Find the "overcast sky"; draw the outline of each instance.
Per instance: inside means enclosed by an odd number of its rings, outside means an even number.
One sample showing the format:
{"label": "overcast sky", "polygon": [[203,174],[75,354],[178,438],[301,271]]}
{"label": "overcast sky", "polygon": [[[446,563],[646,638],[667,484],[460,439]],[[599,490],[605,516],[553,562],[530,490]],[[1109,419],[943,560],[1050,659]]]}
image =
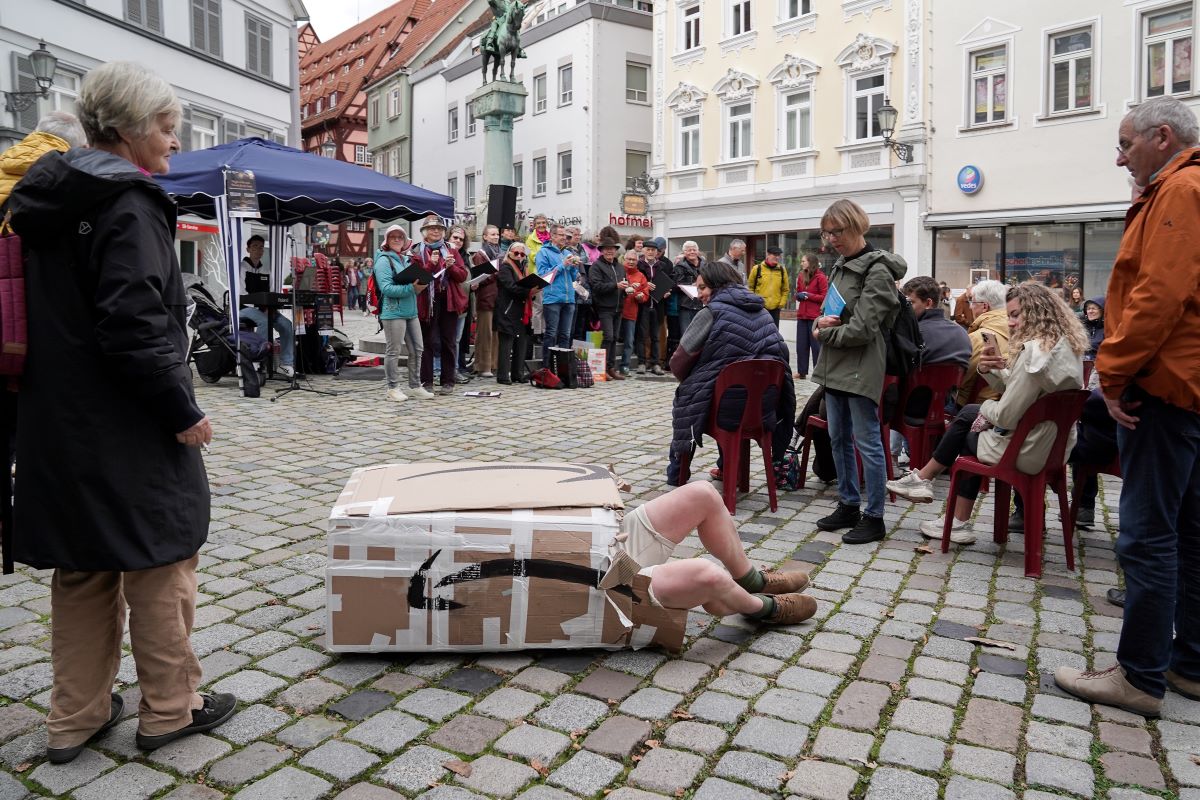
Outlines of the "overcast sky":
{"label": "overcast sky", "polygon": [[304,0],[304,4],[310,14],[312,24],[322,41],[327,41],[348,28],[393,4],[397,0]]}

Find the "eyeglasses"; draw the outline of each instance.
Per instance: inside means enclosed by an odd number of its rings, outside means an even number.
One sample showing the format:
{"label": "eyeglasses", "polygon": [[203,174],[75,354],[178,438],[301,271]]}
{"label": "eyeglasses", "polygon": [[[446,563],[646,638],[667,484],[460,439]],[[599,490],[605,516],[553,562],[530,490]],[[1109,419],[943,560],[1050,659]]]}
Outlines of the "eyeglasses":
{"label": "eyeglasses", "polygon": [[821,230],[821,238],[826,240],[836,238],[841,238],[845,232],[844,227],[843,229],[827,230]]}
{"label": "eyeglasses", "polygon": [[464,237],[456,235],[454,236],[449,237],[451,241],[462,241]]}

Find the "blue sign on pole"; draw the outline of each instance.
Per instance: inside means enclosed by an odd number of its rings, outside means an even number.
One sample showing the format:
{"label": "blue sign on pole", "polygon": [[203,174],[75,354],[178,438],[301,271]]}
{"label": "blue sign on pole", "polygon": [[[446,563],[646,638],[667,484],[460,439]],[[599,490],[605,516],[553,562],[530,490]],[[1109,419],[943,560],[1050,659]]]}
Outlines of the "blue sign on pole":
{"label": "blue sign on pole", "polygon": [[971,165],[966,165],[959,170],[956,179],[958,187],[964,194],[971,195],[976,193],[982,188],[983,178],[982,172],[975,166]]}

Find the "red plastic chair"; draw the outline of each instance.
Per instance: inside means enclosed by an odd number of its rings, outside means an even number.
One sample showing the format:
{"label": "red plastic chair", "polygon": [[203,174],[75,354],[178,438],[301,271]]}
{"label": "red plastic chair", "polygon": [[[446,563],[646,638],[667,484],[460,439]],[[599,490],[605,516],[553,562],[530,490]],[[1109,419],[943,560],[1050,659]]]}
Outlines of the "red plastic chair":
{"label": "red plastic chair", "polygon": [[[900,397],[894,416],[893,427],[907,439],[911,465],[917,468],[924,466],[930,458],[937,441],[946,431],[945,405],[951,390],[960,385],[965,371],[963,367],[952,364],[927,364],[908,376],[902,386]],[[910,397],[918,389],[927,389],[930,394],[930,402],[923,423],[910,425],[905,414]]]}
{"label": "red plastic chair", "polygon": [[[949,552],[953,508],[959,483],[965,473],[993,478],[995,483],[994,542],[1007,543],[1010,490],[1015,488],[1024,499],[1025,547],[1025,573],[1027,577],[1040,577],[1042,573],[1042,549],[1045,524],[1045,488],[1052,485],[1059,497],[1068,569],[1074,571],[1073,536],[1073,519],[1069,511],[1065,458],[1067,439],[1081,415],[1084,403],[1090,393],[1084,390],[1066,390],[1045,395],[1030,406],[1013,433],[1000,463],[996,465],[987,465],[970,456],[959,456],[952,465],[942,541],[942,553]],[[1042,422],[1053,422],[1056,427],[1056,435],[1044,468],[1037,475],[1029,475],[1017,470],[1016,463],[1022,445],[1032,429]]]}
{"label": "red plastic chair", "polygon": [[[883,388],[878,406],[879,419],[883,449],[885,455],[886,477],[889,481],[894,479],[894,471],[890,451],[890,437],[891,425],[883,418],[883,400],[887,393],[889,387],[898,383],[898,378],[894,376],[885,376]],[[803,440],[798,488],[803,489],[806,485],[808,460],[812,436],[816,430],[828,430],[828,422],[820,416],[813,414],[808,417]],[[856,452],[860,483],[862,479],[862,466],[861,459]],[[894,493],[889,492],[890,499],[894,502],[897,498]]]}
{"label": "red plastic chair", "polygon": [[1084,388],[1088,387],[1093,370],[1094,372],[1095,360],[1086,359],[1082,361],[1083,371],[1083,386]]}
{"label": "red plastic chair", "polygon": [[[762,417],[763,397],[769,387],[774,386],[780,397],[789,366],[775,359],[752,359],[732,363],[723,368],[717,378],[715,389],[707,418],[705,433],[716,441],[723,458],[722,471],[722,493],[725,504],[731,514],[736,512],[737,491],[749,492],[750,440],[756,441],[763,453],[770,507],[771,511],[777,511],[777,491],[772,456],[772,443],[773,431],[765,426]],[[746,390],[746,398],[739,426],[732,430],[725,430],[717,426],[717,414],[724,393],[735,386]],[[690,456],[684,455],[680,461],[680,485],[690,479]]]}
{"label": "red plastic chair", "polygon": [[1075,469],[1074,482],[1071,493],[1070,516],[1073,525],[1077,518],[1078,505],[1083,491],[1083,487],[1086,480],[1102,474],[1110,475],[1119,478],[1123,477],[1119,455],[1112,460],[1108,465],[1100,466],[1092,464],[1074,464]]}

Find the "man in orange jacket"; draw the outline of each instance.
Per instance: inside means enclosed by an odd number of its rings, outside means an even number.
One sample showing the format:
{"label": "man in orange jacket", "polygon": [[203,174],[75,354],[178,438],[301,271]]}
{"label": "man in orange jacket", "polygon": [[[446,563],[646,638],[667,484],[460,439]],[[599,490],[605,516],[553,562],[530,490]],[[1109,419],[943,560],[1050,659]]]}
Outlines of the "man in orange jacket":
{"label": "man in orange jacket", "polygon": [[1110,415],[1116,420],[1124,484],[1120,501],[1120,531],[1116,550],[1126,577],[1125,614],[1115,667],[1095,674],[1063,667],[1054,675],[1059,686],[1088,701],[1110,705],[1149,717],[1158,717],[1167,687],[1192,700],[1200,700],[1200,212],[1200,127],[1193,112],[1174,96],[1147,100],[1123,118],[1119,131],[1117,165],[1128,168],[1136,185],[1146,187],[1127,212],[1125,230],[1108,287],[1104,338],[1095,365]]}

